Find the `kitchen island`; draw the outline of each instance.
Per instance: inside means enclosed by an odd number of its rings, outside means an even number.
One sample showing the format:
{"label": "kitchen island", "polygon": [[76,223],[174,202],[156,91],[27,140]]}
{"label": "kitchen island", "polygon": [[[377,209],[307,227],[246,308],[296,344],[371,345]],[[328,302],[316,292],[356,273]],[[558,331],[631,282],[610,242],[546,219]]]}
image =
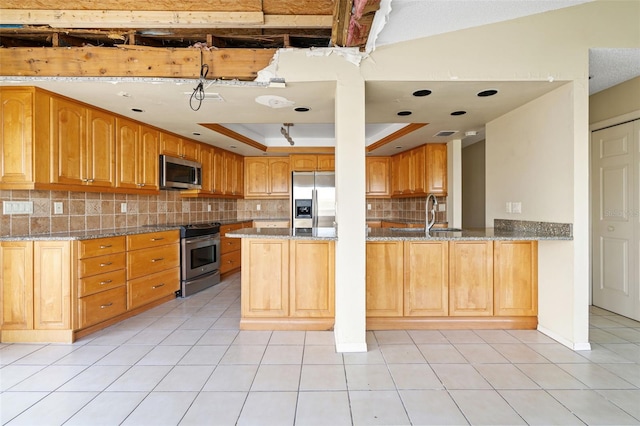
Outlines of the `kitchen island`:
{"label": "kitchen island", "polygon": [[[535,329],[537,325],[537,241],[542,240],[571,240],[571,227],[551,225],[519,226],[503,221],[494,228],[447,231],[435,230],[427,234],[418,228],[370,228],[366,240],[366,303],[367,329]],[[226,234],[231,238],[242,238],[243,260],[241,296],[242,316],[240,325],[241,329],[303,330],[332,328],[334,312],[334,246],[336,238],[333,228],[321,228],[308,230],[248,228]]]}

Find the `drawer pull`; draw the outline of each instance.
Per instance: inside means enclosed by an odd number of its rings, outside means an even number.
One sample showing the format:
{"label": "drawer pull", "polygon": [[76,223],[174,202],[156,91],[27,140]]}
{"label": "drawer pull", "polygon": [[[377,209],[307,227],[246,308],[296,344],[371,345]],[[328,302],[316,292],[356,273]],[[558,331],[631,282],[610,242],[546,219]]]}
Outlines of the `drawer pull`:
{"label": "drawer pull", "polygon": [[101,249],[111,248],[113,246],[110,244],[108,245],[101,245],[100,248]]}
{"label": "drawer pull", "polygon": [[155,258],[157,259],[152,259],[151,262],[153,263],[158,262],[164,260],[164,258]]}
{"label": "drawer pull", "polygon": [[165,284],[166,283],[162,283],[160,284],[159,284],[155,286],[152,287],[152,289],[156,289],[164,286]]}
{"label": "drawer pull", "polygon": [[105,285],[111,283],[112,281],[110,278],[109,280],[102,281],[98,284],[102,285]]}
{"label": "drawer pull", "polygon": [[104,263],[101,263],[100,266],[103,267],[112,265],[112,262],[108,262]]}
{"label": "drawer pull", "polygon": [[113,302],[111,302],[100,306],[101,310],[102,309],[109,307],[113,305]]}
{"label": "drawer pull", "polygon": [[164,240],[164,237],[161,237],[157,238],[152,238],[151,241],[159,241]]}

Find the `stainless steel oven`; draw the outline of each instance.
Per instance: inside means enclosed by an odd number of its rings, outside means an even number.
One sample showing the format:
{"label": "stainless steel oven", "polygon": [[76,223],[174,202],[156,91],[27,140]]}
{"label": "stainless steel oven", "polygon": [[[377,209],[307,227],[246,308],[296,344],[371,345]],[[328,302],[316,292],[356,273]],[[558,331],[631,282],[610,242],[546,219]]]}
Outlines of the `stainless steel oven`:
{"label": "stainless steel oven", "polygon": [[181,285],[180,296],[186,297],[220,282],[220,223],[201,224],[185,225],[181,227]]}

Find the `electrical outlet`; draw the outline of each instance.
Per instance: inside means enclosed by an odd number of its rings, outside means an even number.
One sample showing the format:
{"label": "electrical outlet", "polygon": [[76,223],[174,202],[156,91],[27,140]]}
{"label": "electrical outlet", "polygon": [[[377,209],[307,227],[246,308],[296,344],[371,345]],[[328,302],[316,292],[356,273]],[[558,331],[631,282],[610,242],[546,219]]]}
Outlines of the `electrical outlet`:
{"label": "electrical outlet", "polygon": [[63,214],[63,203],[61,202],[54,202],[54,214]]}
{"label": "electrical outlet", "polygon": [[507,213],[512,213],[512,203],[510,202],[506,202],[505,211]]}
{"label": "electrical outlet", "polygon": [[442,212],[445,211],[446,211],[446,204],[442,203],[439,203],[438,206],[438,211]]}
{"label": "electrical outlet", "polygon": [[127,203],[121,203],[120,208],[121,213],[126,213],[127,211]]}
{"label": "electrical outlet", "polygon": [[33,214],[33,202],[29,201],[3,201],[3,214],[7,215],[16,214]]}
{"label": "electrical outlet", "polygon": [[512,205],[512,213],[518,214],[522,213],[522,206],[521,202],[513,202]]}
{"label": "electrical outlet", "polygon": [[372,209],[372,205],[371,204],[367,204],[367,210],[371,210]]}
{"label": "electrical outlet", "polygon": [[207,211],[210,212],[211,212],[211,206],[209,203],[207,206]]}
{"label": "electrical outlet", "polygon": [[257,204],[256,206],[256,210],[259,211],[261,210],[261,204]]}

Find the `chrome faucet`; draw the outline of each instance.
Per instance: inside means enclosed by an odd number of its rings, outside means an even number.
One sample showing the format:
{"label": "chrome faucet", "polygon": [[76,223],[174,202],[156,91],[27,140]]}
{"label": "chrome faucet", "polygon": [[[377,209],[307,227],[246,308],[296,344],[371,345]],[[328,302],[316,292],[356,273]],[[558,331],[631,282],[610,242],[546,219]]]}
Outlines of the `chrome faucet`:
{"label": "chrome faucet", "polygon": [[[425,206],[425,232],[428,234],[431,228],[435,222],[436,216],[436,207],[438,203],[436,196],[433,194],[429,194],[426,199]],[[432,199],[432,207],[430,211],[429,209],[429,200]],[[429,212],[431,213],[431,220],[429,220]]]}

